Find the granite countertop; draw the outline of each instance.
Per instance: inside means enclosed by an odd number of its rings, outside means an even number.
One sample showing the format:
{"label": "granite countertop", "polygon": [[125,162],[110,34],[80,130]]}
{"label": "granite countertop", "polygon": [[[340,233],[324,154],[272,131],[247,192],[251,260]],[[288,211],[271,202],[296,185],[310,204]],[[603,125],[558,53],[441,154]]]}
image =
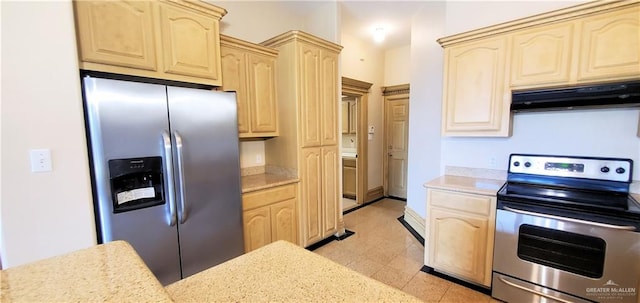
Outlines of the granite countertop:
{"label": "granite countertop", "polygon": [[288,242],[278,241],[167,286],[166,290],[175,302],[339,302],[422,302],[416,298],[398,290]]}
{"label": "granite countertop", "polygon": [[241,177],[242,193],[245,193],[278,186],[288,184],[299,182],[299,178],[281,174],[265,173],[261,174],[251,175]]}
{"label": "granite countertop", "polygon": [[469,177],[448,175],[444,175],[428,182],[424,184],[424,187],[431,188],[451,190],[470,193],[486,195],[495,195],[505,182],[505,180],[489,179]]}
{"label": "granite countertop", "polygon": [[123,241],[115,241],[63,255],[11,268],[1,271],[1,302],[172,302],[162,286],[135,251],[129,244]]}

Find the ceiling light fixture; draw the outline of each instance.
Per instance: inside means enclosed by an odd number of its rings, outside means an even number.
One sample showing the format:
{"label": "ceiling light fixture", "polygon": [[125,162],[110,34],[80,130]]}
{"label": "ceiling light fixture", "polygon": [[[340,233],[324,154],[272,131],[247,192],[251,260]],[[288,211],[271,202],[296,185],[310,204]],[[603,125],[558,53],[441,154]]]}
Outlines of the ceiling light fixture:
{"label": "ceiling light fixture", "polygon": [[382,27],[376,27],[374,31],[374,40],[376,43],[380,43],[384,41],[386,32],[385,33],[385,29]]}

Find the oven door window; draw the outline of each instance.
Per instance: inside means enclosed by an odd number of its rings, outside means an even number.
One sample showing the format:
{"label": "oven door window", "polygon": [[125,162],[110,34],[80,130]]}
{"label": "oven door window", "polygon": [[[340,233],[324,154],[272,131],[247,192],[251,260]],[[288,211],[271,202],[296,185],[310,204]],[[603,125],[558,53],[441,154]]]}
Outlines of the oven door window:
{"label": "oven door window", "polygon": [[606,243],[603,239],[574,233],[524,224],[520,226],[519,231],[518,247],[517,254],[519,258],[538,264],[551,267],[591,278],[601,278],[603,274],[606,247]]}

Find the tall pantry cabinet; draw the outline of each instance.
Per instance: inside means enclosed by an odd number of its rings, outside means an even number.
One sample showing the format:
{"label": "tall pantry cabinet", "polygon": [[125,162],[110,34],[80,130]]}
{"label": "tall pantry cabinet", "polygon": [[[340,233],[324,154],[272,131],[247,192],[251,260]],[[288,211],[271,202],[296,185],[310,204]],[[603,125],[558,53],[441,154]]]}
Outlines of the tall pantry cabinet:
{"label": "tall pantry cabinet", "polygon": [[279,100],[278,106],[281,136],[265,141],[266,164],[286,168],[297,173],[300,178],[299,199],[300,244],[305,247],[331,236],[341,229],[339,178],[340,160],[338,147],[339,129],[338,117],[339,103],[338,58],[341,46],[300,31],[290,31],[261,43],[262,45],[276,49],[279,53],[276,65]]}

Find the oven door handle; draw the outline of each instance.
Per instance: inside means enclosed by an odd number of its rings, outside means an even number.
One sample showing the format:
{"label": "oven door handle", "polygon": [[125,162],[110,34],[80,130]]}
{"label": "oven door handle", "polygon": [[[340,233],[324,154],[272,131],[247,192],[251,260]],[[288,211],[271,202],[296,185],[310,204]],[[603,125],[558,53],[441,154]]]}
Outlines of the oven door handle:
{"label": "oven door handle", "polygon": [[509,211],[521,214],[542,217],[551,219],[567,221],[576,223],[580,223],[594,226],[608,228],[610,229],[636,231],[636,226],[624,226],[608,224],[605,223],[593,222],[577,219],[558,216],[538,213],[521,210],[512,208],[507,206],[503,206],[503,209]]}
{"label": "oven door handle", "polygon": [[508,281],[503,277],[499,275],[498,279],[502,282],[510,286],[536,295],[550,299],[556,301],[564,303],[574,303],[573,301],[569,301],[561,298],[555,297],[551,295],[535,290],[527,288],[523,286],[518,285],[512,282]]}

